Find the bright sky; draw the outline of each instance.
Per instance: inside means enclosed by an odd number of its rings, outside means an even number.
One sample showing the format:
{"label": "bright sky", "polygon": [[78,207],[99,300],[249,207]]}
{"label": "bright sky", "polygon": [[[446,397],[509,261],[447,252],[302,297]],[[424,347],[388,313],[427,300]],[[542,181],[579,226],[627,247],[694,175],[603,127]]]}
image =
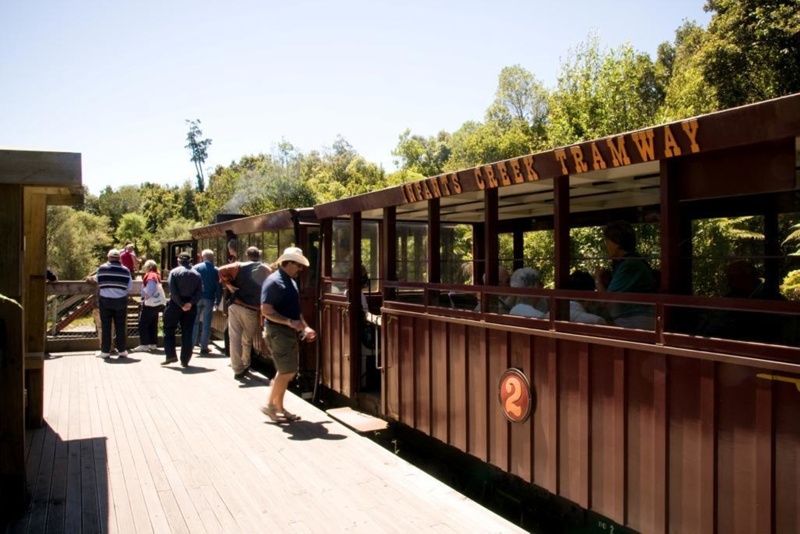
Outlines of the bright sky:
{"label": "bright sky", "polygon": [[82,152],[83,182],[96,195],[107,185],[113,188],[150,181],[174,186],[195,178],[186,143],[187,119],[200,119],[204,137],[212,139],[206,169],[229,164],[247,154],[269,153],[283,139],[305,152],[328,148],[340,134],[366,159],[394,170],[392,150],[406,127],[415,134],[432,135],[443,129],[453,132],[468,120],[480,121],[493,98],[501,68],[519,63],[550,88],[555,87],[560,62],[593,31],[611,48],[627,42],[654,58],[659,43],[674,40],[674,31],[687,19],[706,26],[710,16],[702,11],[704,0],[603,0],[564,0],[547,2],[527,0],[412,0],[390,2],[378,0],[297,0],[277,3],[269,0],[186,0],[88,1],[5,0],[0,6],[0,148]]}

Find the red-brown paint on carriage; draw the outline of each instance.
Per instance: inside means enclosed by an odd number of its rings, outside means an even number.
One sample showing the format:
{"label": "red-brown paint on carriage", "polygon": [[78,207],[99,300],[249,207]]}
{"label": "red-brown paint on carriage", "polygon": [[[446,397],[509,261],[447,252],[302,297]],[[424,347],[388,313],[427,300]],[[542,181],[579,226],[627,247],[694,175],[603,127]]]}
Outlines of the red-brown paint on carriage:
{"label": "red-brown paint on carriage", "polygon": [[[800,465],[796,460],[800,447],[800,425],[795,414],[800,413],[800,394],[795,383],[758,378],[758,374],[777,374],[800,381],[800,374],[759,367],[757,362],[718,362],[687,354],[666,354],[657,348],[649,350],[576,336],[566,340],[540,331],[512,332],[407,312],[384,311],[388,339],[397,340],[386,347],[386,415],[581,506],[641,532],[793,532],[800,524]],[[535,411],[524,424],[507,421],[496,395],[499,378],[509,366],[522,370],[530,381],[535,401]]]}
{"label": "red-brown paint on carriage", "polygon": [[[355,230],[363,218],[381,221],[383,243],[397,243],[396,224],[403,218],[436,226],[457,216],[459,202],[477,211],[460,211],[465,222],[479,225],[486,231],[475,238],[484,258],[497,257],[496,232],[539,227],[541,220],[502,220],[498,199],[504,187],[539,187],[550,180],[552,222],[557,244],[570,230],[595,218],[617,216],[621,210],[609,208],[598,214],[579,210],[570,213],[570,179],[587,180],[596,172],[598,182],[629,172],[632,180],[657,180],[660,191],[648,201],[661,215],[661,294],[644,296],[615,295],[618,302],[644,301],[657,309],[654,332],[582,325],[560,320],[519,319],[487,313],[444,309],[436,303],[440,293],[453,290],[438,279],[439,235],[432,231],[425,254],[431,265],[428,282],[403,282],[397,277],[397,250],[381,245],[382,287],[382,416],[414,429],[615,522],[640,532],[795,532],[800,530],[800,369],[800,348],[694,337],[669,329],[667,318],[682,306],[743,307],[796,315],[800,310],[795,302],[740,302],[690,296],[678,257],[687,234],[682,217],[692,217],[693,201],[701,199],[707,217],[724,216],[725,209],[744,214],[756,203],[772,224],[769,202],[785,202],[797,191],[800,136],[800,95],[793,96],[486,165],[315,207],[323,221],[348,220]],[[355,399],[356,395],[353,302],[324,297],[322,385]],[[522,424],[508,421],[496,393],[501,375],[509,368],[521,369],[530,382],[534,412]],[[554,255],[556,288],[569,272],[567,247],[557,245]],[[403,290],[423,292],[422,300],[409,301],[394,297]],[[486,262],[487,280],[497,282],[496,264]],[[548,298],[567,300],[575,295],[556,289]],[[479,287],[482,302],[492,290]],[[769,254],[777,250],[774,240],[766,245]],[[768,260],[766,278],[775,277]],[[357,243],[350,252],[358,257]]]}

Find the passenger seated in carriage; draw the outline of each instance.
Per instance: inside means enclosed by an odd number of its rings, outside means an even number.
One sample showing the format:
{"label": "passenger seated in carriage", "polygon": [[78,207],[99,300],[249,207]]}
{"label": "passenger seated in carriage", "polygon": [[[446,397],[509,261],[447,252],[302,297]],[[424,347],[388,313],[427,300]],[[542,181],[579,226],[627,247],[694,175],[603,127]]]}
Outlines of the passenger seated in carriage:
{"label": "passenger seated in carriage", "polygon": [[[768,313],[752,311],[717,310],[712,313],[698,329],[699,335],[745,341],[771,343],[780,343],[784,337],[784,328],[787,323],[784,317]],[[776,291],[769,289],[760,277],[756,268],[752,263],[744,260],[739,260],[729,263],[726,269],[726,278],[729,291],[725,294],[725,298],[779,300],[786,299]]]}
{"label": "passenger seated in carriage", "polygon": [[[487,311],[494,313],[508,313],[514,304],[513,297],[507,296],[500,296],[494,295],[490,297],[489,307]],[[498,268],[498,287],[509,287],[510,277],[508,271],[504,266],[500,265]],[[485,271],[481,277],[483,285],[487,285],[487,274]],[[475,307],[475,311],[481,312],[481,303],[479,297],[477,304]]]}
{"label": "passenger seated in carriage", "polygon": [[[546,318],[549,316],[547,299],[533,296],[514,296],[509,298],[511,304],[509,314],[537,318]],[[514,288],[531,288],[536,289],[542,287],[541,280],[541,275],[537,269],[530,267],[526,267],[515,270],[510,279],[510,286]]]}
{"label": "passenger seated in carriage", "polygon": [[[586,303],[581,301],[570,300],[570,310],[569,321],[574,322],[593,324],[606,325],[607,321],[602,316],[591,313],[586,310]],[[586,271],[576,270],[568,278],[566,289],[584,291],[595,291],[595,281],[593,276]]]}
{"label": "passenger seated in carriage", "polygon": [[[649,293],[657,293],[657,284],[652,267],[636,252],[636,234],[631,224],[626,221],[617,221],[608,224],[603,231],[606,249],[609,257],[612,261],[612,272],[611,279],[606,290],[610,292]],[[614,325],[629,328],[634,328],[650,330],[654,330],[655,316],[653,306],[636,304],[620,303],[613,303],[608,305],[608,313]]]}

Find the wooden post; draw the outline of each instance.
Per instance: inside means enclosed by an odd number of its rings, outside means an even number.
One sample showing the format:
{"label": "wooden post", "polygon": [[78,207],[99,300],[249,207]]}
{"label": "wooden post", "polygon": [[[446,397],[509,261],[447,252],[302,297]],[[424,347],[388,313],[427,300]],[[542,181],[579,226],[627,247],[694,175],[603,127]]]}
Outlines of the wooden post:
{"label": "wooden post", "polygon": [[20,304],[22,291],[22,186],[16,185],[0,185],[0,220],[4,229],[0,236],[0,271],[3,275],[0,279],[0,346],[0,522],[21,515],[25,508],[26,496],[24,405],[24,337],[23,312]]}
{"label": "wooden post", "polygon": [[47,196],[39,188],[23,187],[23,212],[25,224],[23,228],[25,248],[25,253],[23,257],[23,304],[26,335],[25,381],[28,389],[26,417],[26,425],[31,428],[41,427],[43,423],[44,380],[43,375],[43,356],[45,351],[46,329],[46,317],[44,304],[46,300],[45,288],[46,254],[46,216]]}
{"label": "wooden post", "polygon": [[25,446],[24,410],[23,338],[24,332],[22,307],[14,301],[0,296],[0,404],[2,408],[0,412],[0,524],[14,517],[21,515],[25,508],[26,497]]}
{"label": "wooden post", "polygon": [[350,373],[349,390],[342,392],[349,397],[353,397],[356,391],[360,390],[360,380],[362,364],[360,330],[361,318],[363,314],[360,297],[361,293],[361,269],[362,249],[361,245],[362,235],[362,218],[360,212],[356,212],[351,215],[350,224],[350,269],[348,299],[348,316],[350,337],[349,342],[349,351],[350,355],[349,368],[345,371]]}

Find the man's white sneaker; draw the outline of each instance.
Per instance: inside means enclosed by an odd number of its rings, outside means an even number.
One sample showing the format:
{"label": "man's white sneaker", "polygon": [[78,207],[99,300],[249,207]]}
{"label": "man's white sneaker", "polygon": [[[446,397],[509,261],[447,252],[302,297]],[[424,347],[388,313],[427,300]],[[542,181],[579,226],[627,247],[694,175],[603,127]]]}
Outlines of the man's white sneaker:
{"label": "man's white sneaker", "polygon": [[158,348],[156,344],[152,344],[148,346],[151,351],[153,350],[157,350],[157,348]]}
{"label": "man's white sneaker", "polygon": [[140,345],[131,350],[135,353],[138,352],[150,352],[151,348],[150,349],[150,345]]}
{"label": "man's white sneaker", "polygon": [[110,357],[110,353],[100,351],[97,357],[105,359]]}
{"label": "man's white sneaker", "polygon": [[124,358],[128,357],[128,352],[126,349],[125,351],[119,352],[118,357],[120,358]]}

